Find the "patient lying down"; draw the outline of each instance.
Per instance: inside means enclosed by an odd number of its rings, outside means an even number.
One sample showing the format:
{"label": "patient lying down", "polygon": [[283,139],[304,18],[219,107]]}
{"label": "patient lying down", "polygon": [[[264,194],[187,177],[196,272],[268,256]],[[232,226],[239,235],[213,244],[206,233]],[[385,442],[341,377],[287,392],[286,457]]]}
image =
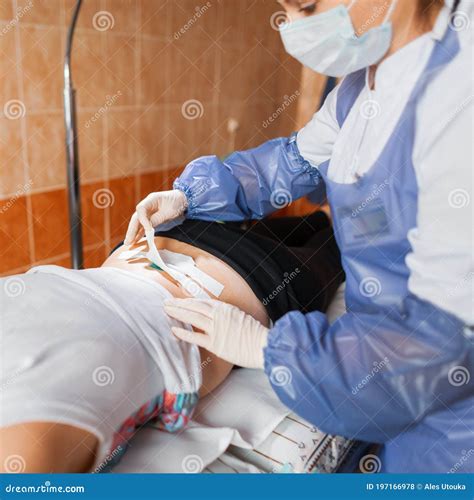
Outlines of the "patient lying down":
{"label": "patient lying down", "polygon": [[[2,279],[1,289],[2,345],[0,435],[0,468],[7,472],[79,472],[105,470],[124,453],[128,441],[139,427],[151,421],[161,429],[175,433],[186,425],[199,397],[211,391],[225,379],[232,367],[203,349],[178,341],[171,333],[172,320],[164,313],[163,302],[170,297],[190,297],[188,293],[166,273],[153,269],[145,258],[128,261],[118,259],[130,247],[122,247],[113,253],[100,268],[81,271],[68,270],[55,266],[42,266],[26,274]],[[162,237],[155,237],[156,247],[192,256],[198,268],[225,285],[219,299],[237,306],[263,323],[268,324],[268,317],[264,307],[243,278],[227,264],[208,253],[185,243]],[[15,283],[21,293],[12,293]]]}

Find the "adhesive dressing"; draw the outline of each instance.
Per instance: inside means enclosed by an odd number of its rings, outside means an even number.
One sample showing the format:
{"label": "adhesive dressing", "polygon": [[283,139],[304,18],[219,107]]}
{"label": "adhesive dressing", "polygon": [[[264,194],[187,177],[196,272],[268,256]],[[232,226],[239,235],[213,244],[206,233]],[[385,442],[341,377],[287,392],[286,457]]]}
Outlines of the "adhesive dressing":
{"label": "adhesive dressing", "polygon": [[141,246],[141,247],[127,251],[122,252],[117,259],[122,260],[130,260],[136,258],[144,257],[145,255],[144,251],[145,247],[146,246]]}
{"label": "adhesive dressing", "polygon": [[198,298],[210,298],[203,288],[209,290],[213,295],[217,297],[221,294],[224,287],[223,285],[196,267],[194,260],[190,257],[185,255],[165,250],[158,251],[154,241],[154,230],[149,230],[145,234],[148,245],[148,252],[142,253],[143,247],[141,247],[129,258],[136,258],[141,254],[176,280],[191,295]]}
{"label": "adhesive dressing", "polygon": [[193,258],[184,254],[172,252],[168,250],[164,249],[159,252],[165,263],[171,268],[182,272],[195,280],[214,295],[214,296],[219,297],[225,286],[201,270],[197,267]]}

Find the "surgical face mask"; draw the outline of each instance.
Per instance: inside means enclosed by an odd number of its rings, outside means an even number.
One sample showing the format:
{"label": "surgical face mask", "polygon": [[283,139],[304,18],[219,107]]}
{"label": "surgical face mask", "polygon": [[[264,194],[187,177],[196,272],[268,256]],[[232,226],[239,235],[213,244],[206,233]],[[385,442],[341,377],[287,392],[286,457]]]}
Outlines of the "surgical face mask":
{"label": "surgical face mask", "polygon": [[334,77],[341,77],[377,63],[389,50],[392,38],[392,25],[389,20],[398,0],[393,0],[381,25],[370,29],[359,37],[355,32],[349,13],[356,0],[352,0],[349,6],[341,5],[325,12],[284,24],[280,26],[280,32],[283,43],[287,52],[304,65],[319,73]]}

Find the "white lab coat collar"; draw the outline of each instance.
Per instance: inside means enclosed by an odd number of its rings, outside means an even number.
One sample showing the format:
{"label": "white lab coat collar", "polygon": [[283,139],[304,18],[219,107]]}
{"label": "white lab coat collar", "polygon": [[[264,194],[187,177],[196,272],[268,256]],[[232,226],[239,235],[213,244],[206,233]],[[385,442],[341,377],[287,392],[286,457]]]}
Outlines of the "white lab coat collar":
{"label": "white lab coat collar", "polygon": [[388,89],[394,87],[413,87],[413,80],[417,80],[423,68],[419,64],[425,59],[423,55],[426,51],[427,44],[432,44],[431,39],[431,33],[427,33],[419,37],[400,49],[380,63],[375,74],[375,91],[382,89]]}
{"label": "white lab coat collar", "polygon": [[[441,10],[436,20],[432,31],[425,34],[419,37],[396,52],[382,62],[377,69],[375,77],[375,89],[386,88],[396,86],[411,86],[414,79],[416,80],[421,73],[420,61],[424,60],[423,56],[426,52],[427,43],[431,40],[438,41],[443,38],[447,30],[453,22],[452,9],[454,4],[454,0],[445,0],[445,4]],[[460,16],[466,17],[467,23],[472,22],[472,18],[474,11],[474,1],[461,0],[458,10]],[[460,30],[460,39],[463,34]],[[403,74],[403,78],[399,77]]]}

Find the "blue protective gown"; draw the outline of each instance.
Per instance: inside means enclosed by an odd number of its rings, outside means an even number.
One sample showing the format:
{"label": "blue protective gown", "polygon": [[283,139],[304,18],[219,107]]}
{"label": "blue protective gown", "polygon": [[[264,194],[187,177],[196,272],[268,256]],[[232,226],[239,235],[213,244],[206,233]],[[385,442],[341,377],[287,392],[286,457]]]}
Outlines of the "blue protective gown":
{"label": "blue protective gown", "polygon": [[[327,178],[328,162],[315,169],[299,154],[295,136],[270,141],[255,149],[235,153],[222,162],[214,156],[200,158],[190,163],[174,186],[187,194],[189,205],[188,217],[209,220],[238,220],[264,217],[276,209],[275,193],[296,199],[310,193],[322,199],[326,193],[332,210],[335,231],[346,274],[346,313],[330,326],[324,313],[316,312],[305,315],[297,311],[286,314],[271,329],[265,355],[265,370],[276,393],[284,404],[325,432],[382,444],[381,469],[388,472],[474,472],[474,460],[462,460],[474,447],[474,339],[472,327],[451,314],[410,293],[407,286],[409,274],[405,259],[411,248],[406,234],[416,225],[418,190],[412,159],[418,100],[426,87],[457,54],[459,46],[456,32],[448,29],[443,39],[437,43],[428,64],[416,85],[398,124],[375,166],[354,184],[339,184]],[[339,91],[337,117],[341,127],[364,84],[364,71],[346,77]],[[382,186],[374,197],[374,186]]]}

